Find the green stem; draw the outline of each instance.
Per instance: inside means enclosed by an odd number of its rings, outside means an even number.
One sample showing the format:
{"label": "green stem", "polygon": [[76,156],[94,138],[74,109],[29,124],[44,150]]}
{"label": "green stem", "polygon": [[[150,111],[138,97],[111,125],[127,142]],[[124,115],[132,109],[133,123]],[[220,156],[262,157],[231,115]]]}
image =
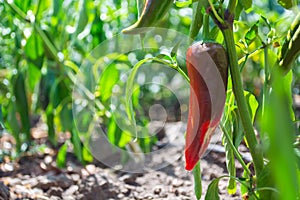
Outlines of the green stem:
{"label": "green stem", "polygon": [[251,174],[251,172],[243,160],[240,154],[234,145],[231,138],[228,133],[226,129],[223,125],[220,125],[221,128],[223,133],[227,140],[231,148],[234,152],[237,159],[240,163],[244,169],[248,174]]}
{"label": "green stem", "polygon": [[197,200],[200,200],[202,193],[202,189],[201,176],[201,172],[200,161],[198,161],[198,162],[194,168],[193,170],[194,182],[194,189]]}
{"label": "green stem", "polygon": [[219,16],[211,0],[208,0],[209,3],[213,13],[216,19],[222,24],[224,24],[224,20]]}
{"label": "green stem", "polygon": [[264,60],[265,76],[264,85],[263,94],[262,111],[262,117],[263,117],[265,113],[265,109],[267,101],[268,101],[269,89],[268,83],[269,75],[269,64],[268,51],[268,47],[265,47],[264,50]]}
{"label": "green stem", "polygon": [[237,1],[235,0],[230,0],[228,6],[228,10],[230,13],[234,13],[234,11],[236,7]]}
{"label": "green stem", "polygon": [[255,170],[257,175],[261,172],[263,168],[263,156],[261,151],[258,147],[258,143],[255,134],[250,115],[246,102],[244,95],[244,91],[238,63],[237,53],[236,53],[234,37],[232,28],[228,28],[223,30],[222,30],[226,45],[227,49],[228,56],[230,68],[230,72],[232,77],[233,86],[233,90],[236,100],[242,123],[244,128],[245,134],[253,160]]}
{"label": "green stem", "polygon": [[203,23],[203,15],[201,11],[202,7],[204,6],[206,1],[200,0],[198,0],[198,2],[193,11],[193,24],[192,22],[189,34],[190,42],[189,40],[190,45],[195,39],[198,34],[199,31]]}
{"label": "green stem", "polygon": [[203,36],[204,40],[208,39],[209,35],[209,16],[210,15],[206,14],[204,16],[203,34]]}

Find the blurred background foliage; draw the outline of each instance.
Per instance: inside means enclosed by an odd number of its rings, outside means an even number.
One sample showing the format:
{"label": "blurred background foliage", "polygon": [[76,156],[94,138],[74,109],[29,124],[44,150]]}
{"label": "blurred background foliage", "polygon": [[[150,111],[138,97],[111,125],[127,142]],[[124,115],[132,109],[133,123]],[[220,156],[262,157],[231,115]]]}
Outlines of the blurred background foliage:
{"label": "blurred background foliage", "polygon": [[[132,0],[55,0],[51,1],[37,0],[0,0],[0,103],[1,107],[0,114],[1,130],[10,134],[15,138],[15,150],[13,154],[0,150],[0,158],[7,154],[14,157],[34,146],[31,130],[39,121],[47,124],[49,142],[55,147],[61,147],[58,156],[58,165],[64,166],[64,156],[67,149],[65,145],[59,144],[57,139],[60,133],[70,135],[67,139],[75,154],[80,162],[84,163],[91,162],[93,158],[80,139],[82,132],[88,132],[88,130],[78,130],[75,125],[72,112],[72,92],[75,82],[74,78],[84,60],[92,50],[104,41],[110,39],[137,20],[137,10],[136,1]],[[236,44],[239,58],[243,64],[243,57],[249,55],[243,71],[243,78],[245,85],[245,89],[254,94],[258,102],[262,101],[261,87],[263,87],[264,71],[263,45],[270,44],[272,50],[271,57],[277,58],[276,52],[286,34],[295,14],[292,10],[285,10],[274,0],[253,1],[253,8],[242,12],[236,17],[235,28]],[[102,118],[102,125],[107,132],[109,140],[115,145],[125,148],[132,138],[117,126],[113,116],[107,114],[114,84],[119,80],[122,70],[129,69],[147,55],[138,51],[124,55],[115,62],[107,67],[101,76],[99,83],[104,90],[94,93],[105,107],[98,109],[98,113]],[[181,121],[178,102],[173,94],[162,87],[157,91],[149,86],[142,86],[138,84],[133,97],[133,102],[139,124],[148,124],[151,120],[148,115],[150,105],[160,102],[168,111],[168,121]],[[164,19],[160,22],[159,26],[175,30],[188,36],[190,25],[192,21],[192,5],[183,8],[179,8],[173,5]],[[294,95],[300,95],[300,65],[298,60],[293,69],[292,91]],[[149,152],[152,146],[157,140],[156,135],[146,139],[139,140],[139,144],[143,152]],[[223,43],[222,35],[211,20],[209,27],[212,31],[211,39]],[[255,37],[251,39],[251,43],[247,44],[245,37],[247,32],[257,24]],[[199,32],[196,40],[201,40],[203,33]],[[158,76],[168,76],[163,72],[158,71]],[[184,62],[180,66],[185,69]],[[89,123],[88,117],[84,123]],[[153,99],[154,95],[158,99]]]}

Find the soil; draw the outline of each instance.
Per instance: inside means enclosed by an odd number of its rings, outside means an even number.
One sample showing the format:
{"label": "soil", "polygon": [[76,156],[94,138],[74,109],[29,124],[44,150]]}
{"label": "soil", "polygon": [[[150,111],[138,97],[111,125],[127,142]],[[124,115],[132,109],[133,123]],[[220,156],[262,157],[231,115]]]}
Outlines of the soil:
{"label": "soil", "polygon": [[[150,169],[143,173],[131,173],[109,168],[97,161],[84,166],[80,164],[72,153],[68,152],[66,167],[62,169],[58,168],[55,161],[57,150],[50,147],[50,145],[43,146],[43,151],[30,151],[14,161],[5,156],[0,165],[0,200],[13,199],[54,199],[107,200],[145,200],[149,199],[160,200],[164,199],[175,200],[185,200],[196,199],[193,190],[193,178],[192,173],[184,170],[184,160],[183,156],[177,156],[183,154],[183,145],[172,145],[172,151],[167,156],[172,161],[165,167],[155,170]],[[201,161],[203,193],[202,199],[203,199],[209,184],[212,180],[223,175],[227,174],[224,149],[221,144],[221,137],[217,132],[213,138],[207,154]],[[220,199],[242,199],[239,190],[232,196],[227,193],[227,179],[221,179],[219,186]],[[4,134],[1,139],[1,149],[10,148],[13,140],[10,135]],[[177,123],[170,123],[165,130],[166,135],[171,134],[169,130],[178,125]],[[36,138],[36,143],[46,142],[42,136]],[[242,168],[237,163],[237,175],[240,176],[242,172]],[[249,159],[248,153],[244,151],[243,155],[245,160]],[[241,151],[244,150],[242,146]]]}

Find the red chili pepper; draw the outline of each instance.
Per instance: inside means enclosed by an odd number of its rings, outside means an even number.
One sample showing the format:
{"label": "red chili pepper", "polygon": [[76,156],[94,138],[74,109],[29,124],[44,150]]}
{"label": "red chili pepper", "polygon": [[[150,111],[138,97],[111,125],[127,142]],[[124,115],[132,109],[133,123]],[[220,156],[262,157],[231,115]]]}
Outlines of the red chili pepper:
{"label": "red chili pepper", "polygon": [[188,48],[186,58],[188,74],[190,78],[190,91],[189,112],[186,136],[185,158],[186,160],[186,170],[192,170],[207,148],[212,134],[220,121],[224,107],[226,97],[226,93],[228,74],[228,66],[226,53],[222,45],[215,43],[204,43],[198,42]]}

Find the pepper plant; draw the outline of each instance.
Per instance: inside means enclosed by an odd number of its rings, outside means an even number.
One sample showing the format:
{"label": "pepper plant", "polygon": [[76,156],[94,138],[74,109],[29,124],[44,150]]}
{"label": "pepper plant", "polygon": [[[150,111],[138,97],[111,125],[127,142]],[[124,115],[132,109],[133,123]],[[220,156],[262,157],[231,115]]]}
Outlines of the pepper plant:
{"label": "pepper plant", "polygon": [[[300,18],[298,1],[288,0],[279,0],[278,3],[284,8],[276,7],[282,12],[283,8],[291,10],[291,18],[275,20],[262,15],[250,25],[241,21],[247,18],[248,13],[254,13],[260,9],[257,5],[252,5],[252,0],[202,0],[175,1],[175,5],[179,7],[192,6],[194,11],[189,36],[191,45],[186,54],[188,78],[180,67],[170,66],[176,69],[190,82],[190,95],[189,116],[187,126],[185,155],[186,163],[186,170],[193,170],[195,185],[195,193],[198,200],[202,197],[200,159],[208,145],[211,135],[219,122],[223,135],[223,142],[225,147],[228,175],[217,178],[210,183],[204,199],[219,199],[218,192],[218,183],[221,178],[228,178],[228,192],[232,194],[236,193],[238,181],[244,199],[300,199],[300,179],[299,156],[297,125],[292,104],[292,97],[291,93],[293,73],[291,69],[299,67],[298,57],[300,52]],[[132,26],[123,30],[124,34],[140,34],[142,38],[147,29],[139,28],[156,26],[159,21],[168,10],[170,1],[166,1],[162,4],[158,1],[145,1],[145,4],[138,21]],[[243,73],[249,62],[260,67],[263,77],[260,95],[256,97],[249,91],[244,90],[243,83]],[[210,85],[204,80],[210,75],[207,71],[213,70],[214,66],[218,69],[211,78],[221,77],[222,82],[220,86],[227,97],[217,103],[213,99],[217,99],[219,93],[209,91]],[[244,141],[249,150],[252,158],[252,162],[246,163],[237,148]],[[286,20],[291,24],[289,30],[278,31],[279,24]],[[236,174],[235,164],[236,160],[243,166],[244,172],[242,176]],[[214,113],[212,109],[215,103],[218,108]],[[221,120],[221,116],[224,106],[225,111]],[[227,64],[229,68],[229,76],[227,70]],[[269,4],[275,3],[268,0]],[[216,90],[219,88],[211,86]],[[202,42],[193,42],[199,40]],[[245,33],[242,37],[241,33]]]}

